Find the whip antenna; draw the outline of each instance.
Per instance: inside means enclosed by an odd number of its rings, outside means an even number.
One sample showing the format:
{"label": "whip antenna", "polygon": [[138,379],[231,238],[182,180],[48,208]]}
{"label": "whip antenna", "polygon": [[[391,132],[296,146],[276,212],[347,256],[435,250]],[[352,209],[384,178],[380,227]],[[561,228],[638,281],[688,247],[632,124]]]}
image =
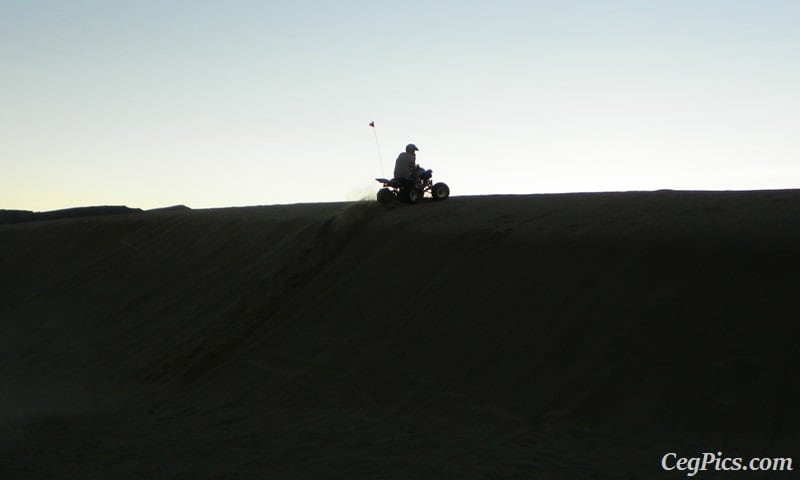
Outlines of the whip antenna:
{"label": "whip antenna", "polygon": [[383,168],[383,163],[381,153],[374,121],[371,121],[369,124],[370,127],[372,127],[375,139],[378,156],[379,163],[382,177],[386,177],[385,176]]}

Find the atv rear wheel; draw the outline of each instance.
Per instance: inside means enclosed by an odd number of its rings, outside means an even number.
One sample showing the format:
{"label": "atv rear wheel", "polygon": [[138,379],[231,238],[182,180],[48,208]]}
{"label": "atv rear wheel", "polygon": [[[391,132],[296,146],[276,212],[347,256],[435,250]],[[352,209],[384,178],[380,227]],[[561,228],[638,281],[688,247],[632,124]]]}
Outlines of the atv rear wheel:
{"label": "atv rear wheel", "polygon": [[411,204],[416,204],[420,199],[423,193],[416,189],[412,188],[408,189],[407,193],[406,193],[408,201]]}
{"label": "atv rear wheel", "polygon": [[450,191],[448,185],[444,183],[440,182],[432,186],[431,193],[434,200],[444,200],[449,197]]}
{"label": "atv rear wheel", "polygon": [[377,199],[378,203],[383,204],[387,204],[392,202],[394,198],[393,192],[388,188],[381,188],[377,193]]}

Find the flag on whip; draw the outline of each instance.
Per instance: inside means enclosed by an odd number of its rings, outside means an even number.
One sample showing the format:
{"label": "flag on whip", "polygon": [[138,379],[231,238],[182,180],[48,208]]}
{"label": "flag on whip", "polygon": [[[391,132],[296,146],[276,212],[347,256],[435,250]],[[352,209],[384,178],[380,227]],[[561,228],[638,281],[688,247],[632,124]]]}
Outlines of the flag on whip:
{"label": "flag on whip", "polygon": [[375,138],[376,145],[381,173],[382,176],[385,176],[383,168],[383,163],[380,149],[378,140],[377,133],[375,126],[375,122],[371,121],[369,124],[370,127],[372,127]]}

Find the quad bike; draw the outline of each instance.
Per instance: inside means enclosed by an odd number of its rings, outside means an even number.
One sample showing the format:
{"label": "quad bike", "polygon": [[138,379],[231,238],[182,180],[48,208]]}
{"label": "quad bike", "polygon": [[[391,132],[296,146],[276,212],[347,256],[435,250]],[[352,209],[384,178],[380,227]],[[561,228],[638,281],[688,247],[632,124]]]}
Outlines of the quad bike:
{"label": "quad bike", "polygon": [[391,202],[395,199],[411,204],[415,204],[424,196],[425,192],[429,192],[434,200],[444,200],[448,198],[450,193],[448,185],[442,182],[434,184],[432,180],[432,170],[423,168],[418,166],[417,171],[416,182],[405,182],[395,179],[376,178],[376,180],[384,186],[377,193],[377,201],[382,204],[387,204]]}

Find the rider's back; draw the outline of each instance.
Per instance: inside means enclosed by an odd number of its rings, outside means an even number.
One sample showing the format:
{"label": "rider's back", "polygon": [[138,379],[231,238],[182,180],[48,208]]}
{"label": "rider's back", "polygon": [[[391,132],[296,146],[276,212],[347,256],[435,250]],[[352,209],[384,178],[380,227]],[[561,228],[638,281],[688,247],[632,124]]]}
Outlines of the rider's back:
{"label": "rider's back", "polygon": [[403,179],[401,178],[409,179],[413,177],[413,170],[415,163],[415,157],[413,154],[406,152],[401,152],[397,158],[394,170],[394,178],[397,179]]}

